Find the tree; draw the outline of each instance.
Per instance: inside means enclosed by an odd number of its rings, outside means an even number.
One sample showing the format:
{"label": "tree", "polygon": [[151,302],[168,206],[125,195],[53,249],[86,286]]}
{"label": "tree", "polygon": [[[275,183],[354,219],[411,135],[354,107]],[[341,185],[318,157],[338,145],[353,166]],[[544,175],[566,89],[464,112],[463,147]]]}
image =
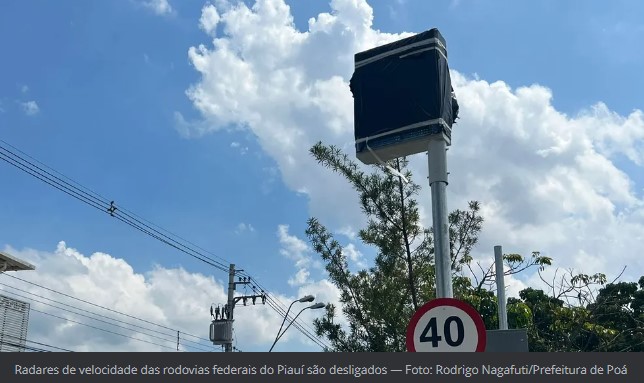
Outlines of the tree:
{"label": "tree", "polygon": [[598,345],[594,348],[600,351],[633,351],[640,352],[644,351],[644,276],[641,276],[638,283],[619,282],[609,284],[599,291],[596,301],[588,305],[589,321],[595,325],[607,330],[607,337],[598,336],[593,339]]}
{"label": "tree", "polygon": [[[334,351],[405,351],[405,328],[410,317],[421,305],[435,297],[434,251],[432,229],[422,227],[416,198],[420,187],[413,182],[405,183],[402,178],[388,172],[385,166],[373,165],[373,172],[367,173],[338,148],[318,143],[309,150],[318,163],[343,176],[357,191],[361,208],[367,219],[367,226],[359,231],[358,237],[363,243],[374,247],[376,251],[374,266],[352,273],[342,247],[325,226],[315,218],[309,218],[306,234],[314,249],[321,257],[331,280],[341,292],[340,302],[342,311],[349,322],[347,328],[338,323],[338,308],[329,304],[324,316],[314,322],[317,335],[327,337]],[[491,266],[486,270],[478,263],[482,275],[472,284],[465,271],[475,272],[471,252],[477,242],[483,221],[478,201],[471,201],[467,210],[457,210],[449,214],[450,252],[454,277],[454,295],[473,304],[482,313],[487,325],[492,326],[496,321],[496,301],[493,293],[487,288],[495,276]],[[530,267],[550,264],[550,259],[534,253],[532,258],[526,260],[519,255],[509,254],[504,257],[510,268],[509,274],[520,272]],[[391,161],[387,164],[410,180],[412,175],[407,167],[408,161],[404,158]]]}
{"label": "tree", "polygon": [[[328,306],[326,315],[315,323],[317,334],[326,336],[336,351],[403,351],[405,346],[404,331],[407,320],[420,305],[434,295],[434,281],[432,237],[430,231],[421,227],[417,202],[413,197],[420,188],[415,183],[405,183],[399,178],[385,171],[367,174],[337,148],[324,146],[320,142],[311,149],[312,155],[323,165],[343,175],[358,192],[361,207],[368,219],[367,227],[359,231],[359,238],[366,244],[373,245],[377,250],[374,267],[354,273],[350,271],[342,247],[316,218],[309,219],[306,233],[315,251],[321,255],[332,282],[340,289],[342,310],[350,322],[349,330],[336,323],[337,314],[335,306]],[[406,168],[408,162],[404,159],[399,159],[390,164],[409,179],[412,175]]]}
{"label": "tree", "polygon": [[[317,218],[309,218],[306,234],[314,249],[321,257],[331,280],[341,292],[340,307],[329,305],[324,316],[313,321],[317,334],[326,337],[331,343],[330,351],[404,351],[406,328],[409,319],[419,306],[435,297],[433,230],[422,226],[416,199],[420,187],[412,182],[406,183],[399,177],[388,172],[385,166],[374,165],[371,173],[367,173],[338,148],[317,143],[310,152],[319,163],[344,177],[357,192],[362,212],[367,216],[367,225],[358,234],[359,239],[376,250],[374,264],[370,268],[351,272],[342,246]],[[534,251],[530,257],[513,254],[503,254],[506,275],[516,274],[537,266],[544,283],[548,286],[547,291],[531,288],[521,291],[518,298],[509,298],[507,302],[509,328],[527,328],[530,351],[644,351],[644,276],[636,283],[616,282],[619,276],[609,284],[604,274],[579,274],[569,270],[560,275],[557,270],[553,281],[546,280],[541,273],[553,260]],[[498,328],[497,299],[493,292],[495,278],[494,265],[484,266],[470,255],[483,225],[479,202],[471,201],[467,210],[455,210],[449,214],[450,252],[452,264],[454,296],[471,304],[481,315],[488,329]],[[413,179],[405,158],[386,163],[409,179]],[[339,323],[338,310],[342,312],[349,323]]]}
{"label": "tree", "polygon": [[563,274],[556,270],[551,281],[542,277],[543,282],[548,286],[547,293],[542,290],[527,288],[520,292],[520,298],[508,298],[508,319],[510,326],[523,327],[528,329],[529,346],[530,351],[543,352],[564,351],[569,352],[610,351],[644,351],[644,277],[637,283],[616,282],[619,276],[607,284],[606,276],[601,273],[590,275],[567,270]]}

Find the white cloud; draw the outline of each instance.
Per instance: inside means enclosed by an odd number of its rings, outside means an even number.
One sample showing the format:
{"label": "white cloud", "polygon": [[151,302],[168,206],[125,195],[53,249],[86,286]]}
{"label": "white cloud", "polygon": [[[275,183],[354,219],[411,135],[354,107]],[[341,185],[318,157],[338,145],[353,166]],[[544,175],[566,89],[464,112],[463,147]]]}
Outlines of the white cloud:
{"label": "white cloud", "polygon": [[304,268],[310,266],[312,262],[312,260],[309,254],[310,250],[306,242],[293,235],[289,234],[289,225],[279,225],[277,233],[279,241],[281,246],[280,253],[281,254],[294,262],[295,267],[300,268]]}
{"label": "white cloud", "polygon": [[236,229],[236,234],[241,234],[246,232],[250,232],[251,233],[255,232],[255,228],[250,224],[248,224],[241,222],[243,223],[239,223]]}
{"label": "white cloud", "polygon": [[200,26],[206,33],[210,34],[214,33],[218,24],[220,20],[220,17],[216,8],[216,7],[211,4],[206,4],[202,10],[202,14],[200,20]]}
{"label": "white cloud", "polygon": [[357,236],[357,234],[353,227],[349,226],[344,226],[337,230],[337,233],[342,235],[346,237],[351,240],[355,240]]}
{"label": "white cloud", "polygon": [[21,90],[22,93],[27,93],[29,91],[29,87],[26,85],[22,85],[20,90]]}
{"label": "white cloud", "polygon": [[[339,289],[327,279],[323,279],[309,283],[300,287],[298,291],[298,296],[303,296],[309,294],[313,295],[316,298],[315,302],[321,302],[325,304],[333,304],[336,308],[337,319],[336,322],[342,325],[346,329],[349,323],[346,317],[342,311],[342,306],[340,303],[341,294]],[[307,310],[306,314],[309,314],[305,317],[307,323],[311,323],[314,317],[318,317],[322,314],[320,309],[317,311]]]}
{"label": "white cloud", "polygon": [[580,129],[584,129],[596,145],[599,152],[608,158],[618,155],[624,155],[629,159],[638,165],[644,165],[644,125],[644,116],[641,110],[636,110],[626,117],[621,116],[614,112],[609,110],[605,104],[601,103],[595,105],[589,110],[582,112],[575,122],[581,126]]}
{"label": "white cloud", "polygon": [[343,247],[344,254],[351,263],[360,269],[364,268],[368,266],[365,258],[363,254],[357,249],[353,243],[351,243]]}
{"label": "white cloud", "polygon": [[[616,158],[625,157],[639,171],[644,160],[644,119],[640,110],[623,117],[600,103],[572,117],[565,114],[552,106],[552,90],[536,85],[512,89],[502,81],[491,83],[462,75],[453,69],[452,77],[461,108],[461,118],[454,128],[453,144],[447,155],[451,181],[448,190],[448,209],[465,208],[468,200],[481,200],[485,222],[476,256],[484,257],[500,242],[507,250],[528,255],[535,249],[558,260],[560,267],[594,268],[609,274],[618,272],[623,264],[629,264],[625,278],[636,278],[644,267],[644,260],[638,256],[644,237],[644,202],[641,191],[635,189],[634,179],[616,164]],[[200,135],[234,127],[251,131],[263,149],[277,164],[283,180],[293,191],[307,193],[310,213],[332,227],[360,227],[364,222],[357,203],[357,195],[342,178],[321,167],[311,159],[307,149],[318,140],[342,147],[352,156],[352,100],[348,85],[356,52],[407,36],[383,33],[372,28],[373,10],[364,0],[334,0],[330,2],[331,11],[310,19],[307,32],[295,29],[289,7],[282,0],[260,0],[250,8],[242,4],[232,7],[217,2],[218,23],[226,33],[224,37],[212,38],[212,44],[189,48],[189,58],[202,78],[186,92],[206,121],[196,129]],[[431,225],[426,156],[418,155],[410,158],[416,182],[423,186],[419,195],[423,223]]]}
{"label": "white cloud", "polygon": [[170,14],[174,11],[172,7],[168,0],[148,0],[143,2],[143,5],[151,10],[158,15],[165,15]]}
{"label": "white cloud", "polygon": [[[158,266],[144,273],[138,273],[124,260],[99,252],[87,256],[61,242],[53,253],[30,249],[18,250],[7,246],[2,250],[36,265],[36,271],[10,272],[0,276],[0,293],[21,300],[30,302],[33,309],[160,345],[166,348],[95,329],[34,311],[30,314],[28,339],[42,343],[77,351],[171,351],[176,348],[176,330],[183,332],[181,345],[207,348],[213,345],[207,341],[211,302],[224,304],[227,298],[223,280],[228,277],[223,273],[216,278],[198,273],[191,273],[181,268],[166,268]],[[266,305],[244,306],[236,308],[235,333],[237,347],[243,350],[268,350],[283,317]],[[140,321],[69,298],[40,287],[13,279],[11,275],[86,301],[167,327],[171,330]],[[302,334],[292,328],[287,335],[293,341],[289,346],[316,350]],[[287,305],[296,298],[272,293],[273,298]],[[329,291],[318,294],[321,281],[308,290],[328,300]],[[196,345],[185,340],[196,340],[185,334],[192,334],[207,340]],[[132,329],[128,330],[84,317],[78,313]],[[309,328],[312,314],[306,313],[301,316],[304,326]],[[76,311],[75,315],[59,308]],[[23,292],[3,285],[20,288]],[[111,317],[126,323],[114,322]],[[36,301],[60,307],[55,308]],[[196,351],[187,346],[186,351]]]}
{"label": "white cloud", "polygon": [[[484,254],[483,249],[479,249],[479,256],[472,265],[472,269],[474,272],[474,277],[472,274],[467,268],[464,268],[463,275],[471,278],[473,284],[478,284],[481,280],[483,273],[481,269],[486,272],[495,273],[494,256],[491,250],[488,254]],[[505,293],[507,297],[518,297],[520,291],[530,286],[534,287],[535,285],[526,284],[523,280],[517,278],[517,275],[513,274],[511,275],[504,275]],[[492,278],[487,280],[487,282],[484,286],[484,288],[489,288],[496,294],[497,290],[496,279]],[[511,269],[506,265],[504,265],[504,270],[507,274]],[[504,251],[504,255],[509,252]]]}
{"label": "white cloud", "polygon": [[[192,129],[189,124],[180,124],[186,137],[195,132],[199,135],[233,127],[249,130],[253,133],[266,153],[276,161],[283,179],[290,189],[305,193],[310,197],[311,213],[333,226],[349,221],[355,226],[362,224],[363,220],[354,191],[335,174],[318,166],[307,151],[318,140],[335,143],[350,150],[352,143],[352,98],[345,80],[350,76],[354,52],[399,38],[403,35],[380,33],[371,29],[372,9],[363,1],[332,1],[333,14],[323,13],[309,21],[309,32],[300,32],[295,28],[289,7],[281,0],[256,1],[251,9],[241,3],[234,7],[226,7],[223,1],[216,5],[219,22],[227,36],[212,39],[212,46],[201,45],[189,48],[189,57],[194,67],[202,76],[199,82],[190,87],[187,94],[207,122]],[[213,6],[207,5],[202,12],[202,20],[210,17]]]}
{"label": "white cloud", "polygon": [[[314,303],[334,304],[338,309],[341,307],[340,303],[340,292],[337,287],[325,279],[317,281],[309,281],[298,288],[297,298],[309,295],[315,296],[315,302],[309,303],[295,303],[290,314],[295,316],[301,310]],[[280,340],[274,350],[277,351],[287,351],[291,350],[288,345],[283,344],[290,340],[295,339],[300,340],[311,347],[312,351],[320,348],[307,338],[305,338],[291,327]],[[314,319],[324,314],[324,309],[313,310],[309,309],[302,312],[300,316],[305,328],[312,333],[314,333],[312,323]],[[337,309],[338,315],[336,323],[346,326],[348,322],[342,311]],[[324,339],[322,342],[328,344]]]}
{"label": "white cloud", "polygon": [[[486,220],[479,250],[486,251],[499,241],[508,250],[528,254],[533,250],[539,250],[561,262],[557,266],[581,268],[590,273],[588,258],[596,258],[595,272],[616,273],[625,264],[632,265],[634,273],[630,277],[635,278],[644,265],[629,249],[640,248],[644,232],[642,195],[634,189],[633,180],[615,165],[611,156],[616,153],[629,154],[634,163],[638,162],[637,148],[642,145],[641,135],[644,129],[640,111],[636,111],[626,118],[607,112],[604,105],[595,106],[592,113],[586,112],[571,118],[554,109],[551,103],[552,91],[540,86],[523,87],[513,90],[502,82],[490,83],[480,80],[471,80],[454,72],[453,80],[462,109],[462,120],[455,126],[453,147],[448,156],[451,172],[449,189],[451,206],[464,206],[467,199],[481,199]],[[414,158],[418,170],[426,165],[423,159]],[[607,126],[615,135],[609,138],[601,131]]]}
{"label": "white cloud", "polygon": [[[181,269],[166,269],[158,267],[145,274],[137,274],[126,261],[99,252],[86,256],[62,242],[53,253],[30,250],[19,251],[9,248],[5,250],[36,265],[36,270],[12,274],[21,278],[98,305],[106,307],[195,335],[203,335],[203,328],[209,324],[209,304],[213,301],[224,301],[225,297],[221,282],[199,274],[191,274]],[[159,351],[167,349],[34,312],[30,317],[29,338],[39,342],[79,351]],[[132,328],[132,324],[154,330],[130,331],[67,312],[33,301],[32,308],[62,317],[172,348],[172,341],[164,341],[156,338],[165,336],[152,331],[171,332],[151,325],[68,298],[44,289],[2,276],[0,282],[85,310],[110,318],[114,318],[127,322],[116,324]],[[79,310],[30,295],[23,294],[31,299],[17,298],[23,300],[35,299],[74,311]],[[2,286],[3,293],[16,291]],[[80,312],[85,315],[97,317],[86,312]],[[168,335],[165,339],[174,339]]]}
{"label": "white cloud", "polygon": [[40,111],[40,109],[36,101],[29,101],[21,103],[23,110],[26,115],[31,116],[38,114]]}
{"label": "white cloud", "polygon": [[289,285],[294,286],[300,286],[305,284],[310,283],[310,273],[307,269],[303,268],[297,271],[297,273],[288,280]]}

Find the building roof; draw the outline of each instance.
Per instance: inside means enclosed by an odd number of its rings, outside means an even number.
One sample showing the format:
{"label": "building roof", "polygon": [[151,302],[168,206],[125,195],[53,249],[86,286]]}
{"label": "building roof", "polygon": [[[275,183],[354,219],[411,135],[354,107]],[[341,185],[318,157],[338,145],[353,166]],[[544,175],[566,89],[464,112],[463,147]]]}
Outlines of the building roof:
{"label": "building roof", "polygon": [[35,270],[35,266],[27,262],[14,257],[4,252],[0,252],[0,271],[18,271],[31,270]]}

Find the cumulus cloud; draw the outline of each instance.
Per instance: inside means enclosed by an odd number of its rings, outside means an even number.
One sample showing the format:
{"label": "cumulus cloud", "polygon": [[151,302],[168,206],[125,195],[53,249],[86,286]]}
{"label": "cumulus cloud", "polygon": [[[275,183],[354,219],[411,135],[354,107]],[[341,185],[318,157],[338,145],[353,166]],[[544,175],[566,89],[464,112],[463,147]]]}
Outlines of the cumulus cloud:
{"label": "cumulus cloud", "polygon": [[280,254],[293,261],[295,266],[299,268],[307,267],[311,265],[312,259],[309,254],[310,250],[306,242],[294,235],[289,234],[289,225],[279,225],[277,233],[279,242],[282,247],[280,250]]}
{"label": "cumulus cloud", "polygon": [[[454,128],[453,144],[447,155],[451,181],[448,190],[448,209],[465,208],[468,200],[481,200],[485,224],[476,256],[490,258],[493,245],[502,244],[508,251],[529,255],[534,249],[555,258],[557,266],[617,273],[625,263],[630,266],[625,277],[635,279],[644,267],[644,260],[637,255],[644,237],[644,202],[641,191],[636,189],[633,178],[617,165],[616,158],[624,157],[640,170],[643,159],[644,124],[641,110],[622,117],[600,102],[577,114],[565,114],[552,105],[553,90],[535,84],[512,89],[502,81],[492,82],[458,73],[458,68],[453,68],[452,77],[461,108],[461,118]],[[187,94],[209,125],[199,133],[213,133],[231,126],[252,131],[265,152],[276,161],[284,183],[293,190],[308,194],[310,213],[334,228],[360,227],[363,223],[356,196],[343,179],[313,162],[307,151],[318,140],[339,146],[352,154],[352,100],[348,85],[353,68],[353,53],[410,35],[383,33],[373,28],[373,9],[363,0],[331,0],[329,11],[310,18],[307,31],[296,30],[289,7],[281,0],[258,0],[250,7],[240,3],[233,7],[221,0],[215,6],[223,35],[212,35],[211,42],[190,48],[188,55],[201,79],[187,90]],[[431,225],[426,158],[419,154],[410,159],[416,182],[421,184],[421,216],[425,225]],[[203,9],[207,19],[213,5]]]}
{"label": "cumulus cloud", "polygon": [[603,103],[598,103],[589,109],[582,112],[575,123],[580,124],[593,139],[593,141],[597,146],[598,151],[606,157],[614,158],[615,156],[624,155],[633,162],[640,166],[644,165],[644,128],[644,116],[641,110],[634,111],[628,116],[624,117],[612,111]]}
{"label": "cumulus cloud", "polygon": [[[158,266],[144,273],[137,272],[124,260],[105,253],[96,252],[88,256],[60,241],[55,251],[51,252],[28,249],[18,250],[7,246],[2,250],[35,265],[36,271],[10,272],[0,275],[0,294],[31,303],[32,310],[30,314],[28,340],[76,351],[176,351],[176,331],[181,330],[180,347],[187,351],[200,351],[196,348],[212,350],[212,344],[207,340],[210,321],[210,303],[225,303],[227,298],[224,280],[197,273],[191,273],[181,268],[166,268]],[[269,348],[282,319],[269,305],[237,307],[235,323],[236,344],[241,349],[264,351]],[[310,342],[297,331],[290,331],[291,347],[310,347]],[[273,294],[273,298],[283,302],[291,302],[295,297]],[[129,317],[101,308],[96,305],[127,314]],[[10,276],[21,278],[31,283],[23,282]],[[187,334],[206,339],[201,341]],[[93,304],[71,299],[70,296]],[[143,319],[149,322],[138,321],[132,317]],[[53,290],[69,295],[56,294]],[[311,320],[311,315],[302,318]],[[219,277],[228,278],[223,274]]]}
{"label": "cumulus cloud", "polygon": [[21,103],[22,108],[24,113],[29,116],[33,116],[39,113],[40,109],[37,103],[38,102],[31,100],[33,101],[29,101]]}
{"label": "cumulus cloud", "polygon": [[202,13],[199,24],[200,26],[206,33],[211,34],[216,30],[217,25],[220,21],[220,17],[216,7],[211,4],[207,4],[202,8]]}
{"label": "cumulus cloud", "polygon": [[298,270],[296,274],[291,277],[288,281],[289,285],[294,286],[300,286],[309,283],[310,281],[309,276],[310,278],[310,273],[307,269],[303,268],[302,268]]}
{"label": "cumulus cloud", "polygon": [[312,284],[320,283],[320,281],[311,277],[311,271],[322,271],[322,265],[320,261],[314,258],[313,251],[303,239],[299,238],[295,235],[289,234],[289,225],[279,225],[277,233],[278,239],[281,246],[280,250],[280,254],[293,262],[293,266],[297,271],[289,278],[288,283],[292,286],[308,286]]}
{"label": "cumulus cloud", "polygon": [[[399,38],[407,35],[379,33],[370,28],[373,17],[372,9],[363,1],[332,1],[333,13],[323,13],[309,20],[309,31],[301,32],[296,29],[289,7],[283,1],[263,0],[255,2],[251,8],[241,2],[232,8],[224,2],[203,7],[201,23],[202,27],[213,32],[206,20],[216,20],[226,36],[214,36],[210,45],[204,44],[189,48],[189,57],[194,67],[201,75],[201,80],[190,87],[186,93],[207,122],[191,130],[188,124],[181,124],[186,136],[203,134],[233,127],[251,131],[267,154],[275,160],[284,181],[291,189],[309,194],[312,214],[323,218],[333,226],[348,220],[357,226],[363,222],[356,200],[356,195],[346,183],[338,182],[338,176],[318,166],[308,153],[308,149],[319,140],[336,143],[349,150],[352,145],[352,98],[345,80],[350,76],[354,52]],[[342,220],[334,214],[326,214],[331,203],[343,211]]]}
{"label": "cumulus cloud", "polygon": [[[486,220],[479,249],[491,251],[494,244],[502,244],[507,251],[528,254],[535,249],[555,258],[558,267],[574,267],[590,273],[592,268],[597,272],[617,273],[625,263],[632,267],[633,279],[644,264],[627,248],[639,248],[644,232],[642,193],[635,190],[632,178],[617,166],[611,156],[615,153],[636,153],[643,140],[637,136],[644,131],[640,110],[626,117],[606,112],[606,107],[600,104],[574,117],[569,117],[552,106],[552,90],[536,85],[512,89],[503,82],[490,83],[465,77],[454,72],[454,85],[462,105],[462,122],[456,125],[453,147],[448,156],[450,167],[450,206],[464,206],[467,199],[481,199]],[[607,137],[599,126],[611,128],[615,136]],[[427,166],[421,159],[414,158],[416,170]],[[632,155],[632,160],[637,165],[638,156]]]}

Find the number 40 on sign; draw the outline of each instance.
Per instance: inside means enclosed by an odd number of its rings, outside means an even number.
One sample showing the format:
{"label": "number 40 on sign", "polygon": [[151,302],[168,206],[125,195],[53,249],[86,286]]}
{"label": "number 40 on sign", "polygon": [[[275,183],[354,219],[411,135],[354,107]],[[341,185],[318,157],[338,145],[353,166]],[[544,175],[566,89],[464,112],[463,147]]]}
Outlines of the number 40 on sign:
{"label": "number 40 on sign", "polygon": [[484,352],[486,343],[486,331],[484,323],[480,315],[473,307],[462,301],[450,298],[439,298],[425,304],[413,315],[407,328],[406,344],[408,352]]}

